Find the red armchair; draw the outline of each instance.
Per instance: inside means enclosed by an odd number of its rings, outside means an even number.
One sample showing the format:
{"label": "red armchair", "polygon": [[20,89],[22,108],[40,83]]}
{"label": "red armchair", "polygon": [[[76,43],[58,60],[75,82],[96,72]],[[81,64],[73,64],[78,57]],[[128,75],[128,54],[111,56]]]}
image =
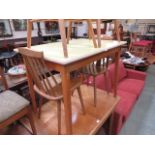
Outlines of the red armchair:
{"label": "red armchair", "polygon": [[127,73],[127,77],[132,79],[136,79],[140,80],[145,81],[146,75],[146,73],[134,70],[130,69],[126,69]]}
{"label": "red armchair", "polygon": [[[146,75],[146,73],[129,69],[126,69],[121,61],[120,60],[119,67],[119,74],[117,92],[118,92],[118,96],[120,96],[120,100],[115,109],[114,114],[113,135],[114,134],[118,134],[121,128],[128,117],[137,99],[141,93],[143,89],[145,81]],[[114,64],[113,64],[109,66],[107,75],[109,80],[108,83],[108,89],[112,91],[112,85],[114,73],[114,68],[115,68]],[[104,77],[103,75],[100,75],[96,77],[96,84],[97,88],[105,90]],[[91,78],[88,79],[91,80]]]}

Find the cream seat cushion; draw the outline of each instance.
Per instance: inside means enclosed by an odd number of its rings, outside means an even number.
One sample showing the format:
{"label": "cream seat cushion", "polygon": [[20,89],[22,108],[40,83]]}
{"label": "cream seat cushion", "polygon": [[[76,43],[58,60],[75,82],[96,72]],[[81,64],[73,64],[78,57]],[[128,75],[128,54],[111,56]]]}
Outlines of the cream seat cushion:
{"label": "cream seat cushion", "polygon": [[11,116],[15,114],[24,108],[28,105],[29,105],[29,101],[24,98],[21,96],[12,91],[8,90],[6,91],[5,91],[1,93],[0,94],[0,122],[1,122],[7,119]]}

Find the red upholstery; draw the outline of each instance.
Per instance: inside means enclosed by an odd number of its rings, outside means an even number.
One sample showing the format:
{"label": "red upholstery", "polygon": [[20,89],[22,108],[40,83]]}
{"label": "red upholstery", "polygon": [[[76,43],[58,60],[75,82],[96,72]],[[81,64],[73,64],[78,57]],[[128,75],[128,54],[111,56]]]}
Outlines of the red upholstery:
{"label": "red upholstery", "polygon": [[147,43],[143,43],[135,42],[134,41],[133,46],[149,46],[149,44]]}
{"label": "red upholstery", "polygon": [[153,41],[147,40],[141,40],[140,42],[149,44],[153,44]]}
{"label": "red upholstery", "polygon": [[[97,88],[108,91],[110,92],[111,90],[111,84],[110,80],[107,80],[105,83],[105,79],[103,74],[101,74],[95,77],[97,78],[95,78],[96,88]],[[88,79],[84,81],[85,84],[92,85],[93,87],[94,80],[93,82],[93,77],[91,76],[90,75]],[[108,79],[108,75],[107,73],[107,77]]]}
{"label": "red upholstery", "polygon": [[113,134],[115,134],[119,133],[119,130],[120,132],[122,126],[130,113],[136,101],[137,96],[135,95],[124,91],[118,90],[118,96],[120,96],[120,100],[115,109],[114,116],[113,132]]}
{"label": "red upholstery", "polygon": [[123,79],[120,83],[119,81],[118,88],[118,90],[122,90],[128,92],[132,94],[134,94],[138,97],[140,94],[144,86],[144,81],[135,79],[131,79],[125,78],[127,79]]}
{"label": "red upholstery", "polygon": [[[120,59],[119,66],[119,72],[118,70],[119,74],[118,72],[119,76],[118,81],[119,81],[126,77],[127,76],[127,72],[121,60]],[[115,64],[111,64],[109,67],[109,70],[108,68],[111,80],[115,79],[113,78],[115,74]]]}
{"label": "red upholstery", "polygon": [[96,78],[96,87],[100,89],[105,90],[110,92],[112,88],[111,83],[112,82],[108,79],[109,77],[107,72],[107,79],[109,80],[106,80],[106,84],[105,85],[105,80],[104,75],[98,75]]}
{"label": "red upholstery", "polygon": [[[120,100],[114,112],[114,117],[113,132],[114,134],[118,134],[120,130],[131,111],[134,105],[144,86],[144,81],[146,77],[146,73],[138,71],[127,69],[126,70],[122,62],[120,60],[119,65],[119,72],[120,74],[118,83],[118,87],[117,92],[118,92],[118,96],[120,96]],[[107,75],[109,80],[110,81],[106,81],[107,84],[108,82],[108,89],[111,89],[111,82],[114,77],[114,64],[111,64],[108,69],[109,71]],[[96,77],[96,84],[97,88],[102,89],[106,89],[105,85],[105,80],[103,75],[100,75]]]}
{"label": "red upholstery", "polygon": [[132,79],[136,79],[144,81],[146,77],[146,73],[144,72],[134,70],[130,69],[126,69],[127,73],[127,77]]}
{"label": "red upholstery", "polygon": [[119,113],[120,115],[120,113],[126,118],[131,111],[133,105],[134,105],[137,98],[138,97],[134,94],[129,93],[121,90],[118,90],[118,96],[120,96],[120,100],[116,107],[115,112]]}
{"label": "red upholstery", "polygon": [[134,42],[133,45],[136,46],[148,46],[154,42],[146,40],[142,40],[140,41]]}

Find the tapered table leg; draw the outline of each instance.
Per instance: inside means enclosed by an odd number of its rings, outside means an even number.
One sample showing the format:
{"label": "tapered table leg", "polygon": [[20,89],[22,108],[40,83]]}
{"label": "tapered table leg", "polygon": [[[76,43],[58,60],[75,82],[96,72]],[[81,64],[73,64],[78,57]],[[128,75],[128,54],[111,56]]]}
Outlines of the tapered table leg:
{"label": "tapered table leg", "polygon": [[72,118],[71,103],[71,99],[70,84],[70,73],[65,70],[65,67],[62,73],[62,85],[64,100],[64,106],[65,118],[66,130],[66,134],[72,134]]}
{"label": "tapered table leg", "polygon": [[117,51],[115,53],[115,70],[114,83],[114,95],[116,98],[117,94],[117,87],[119,72],[119,64],[120,52],[120,48],[116,49]]}

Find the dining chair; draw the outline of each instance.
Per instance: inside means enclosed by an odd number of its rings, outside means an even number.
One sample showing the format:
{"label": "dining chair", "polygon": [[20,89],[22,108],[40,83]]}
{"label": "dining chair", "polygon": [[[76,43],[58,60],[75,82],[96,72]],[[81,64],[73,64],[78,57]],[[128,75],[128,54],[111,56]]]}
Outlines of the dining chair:
{"label": "dining chair", "polygon": [[[93,78],[94,94],[94,104],[95,108],[97,104],[96,101],[97,103],[97,99],[96,95],[97,97],[96,93],[97,95],[96,88],[96,84],[95,80],[98,75],[103,74],[106,82],[104,83],[107,85],[105,85],[107,92],[108,90],[107,80],[107,76],[106,74],[109,62],[109,57],[104,57],[106,58],[102,58],[93,62],[92,62],[83,68],[82,69],[82,73],[88,75],[87,82],[89,85],[89,80],[88,82],[89,76],[92,76]],[[111,35],[110,37],[102,38],[105,40],[112,40],[113,38]],[[96,21],[94,26],[96,27],[96,33],[98,33],[97,30],[97,24]],[[100,45],[98,42],[98,49],[101,45],[101,42]],[[103,29],[99,30],[102,31],[102,30]],[[101,33],[100,36],[101,38]]]}
{"label": "dining chair", "polygon": [[[108,57],[106,58],[100,59],[99,61],[95,61],[82,68],[81,72],[83,72],[81,73],[87,75],[86,80],[87,80],[87,84],[91,84],[92,81],[89,81],[89,77],[92,76],[93,78],[94,96],[94,105],[96,108],[97,102],[96,104],[97,100],[97,97],[96,84],[95,80],[98,75],[103,74],[103,75],[105,79],[105,81],[109,81],[107,80],[107,76],[106,74],[109,62],[109,58]],[[105,82],[105,87],[108,92],[108,84],[109,83]]]}
{"label": "dining chair", "polygon": [[[61,134],[61,102],[63,102],[63,96],[61,79],[60,81],[50,72],[45,63],[44,58],[43,52],[34,51],[30,49],[26,48],[19,48],[19,51],[22,55],[27,69],[27,73],[34,83],[34,89],[38,95],[39,94],[41,97],[39,103],[39,116],[38,114],[39,118],[41,114],[41,107],[43,103],[43,98],[48,99],[46,100],[56,101],[57,105],[57,109],[58,129],[58,134]],[[71,94],[73,93],[76,88],[78,92],[81,105],[83,114],[85,114],[85,110],[81,93],[80,86],[82,82],[80,78],[74,78],[70,80],[70,88]]]}
{"label": "dining chair", "polygon": [[8,87],[7,82],[5,78],[3,69],[0,66],[0,79],[4,85],[4,86],[6,90],[2,91],[0,94],[0,129],[1,129],[11,124],[17,120],[25,116],[29,117],[27,118],[29,119],[33,134],[37,134],[33,118],[31,109],[30,102],[21,96],[14,92],[10,90],[8,90]]}

